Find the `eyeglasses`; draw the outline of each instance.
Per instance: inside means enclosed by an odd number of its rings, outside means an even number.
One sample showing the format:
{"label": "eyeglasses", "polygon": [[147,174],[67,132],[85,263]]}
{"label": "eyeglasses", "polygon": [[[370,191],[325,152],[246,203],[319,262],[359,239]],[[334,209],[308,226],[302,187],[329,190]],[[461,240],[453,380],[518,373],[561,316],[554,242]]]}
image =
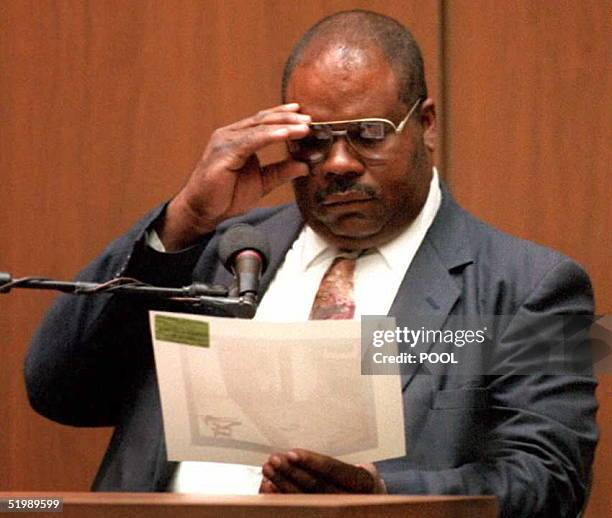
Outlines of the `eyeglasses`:
{"label": "eyeglasses", "polygon": [[390,120],[382,118],[370,118],[323,122],[314,122],[309,124],[310,130],[309,135],[301,139],[287,141],[287,147],[290,155],[296,160],[313,165],[324,161],[328,155],[334,141],[334,137],[346,137],[348,143],[361,157],[374,160],[387,158],[395,141],[394,136],[402,132],[407,122],[423,99],[418,98],[406,116],[397,126]]}

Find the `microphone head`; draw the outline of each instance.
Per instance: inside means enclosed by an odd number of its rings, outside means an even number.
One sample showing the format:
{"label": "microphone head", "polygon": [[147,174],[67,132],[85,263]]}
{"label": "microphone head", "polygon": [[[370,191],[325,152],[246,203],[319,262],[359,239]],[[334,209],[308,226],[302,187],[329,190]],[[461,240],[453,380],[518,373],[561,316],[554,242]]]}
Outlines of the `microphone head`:
{"label": "microphone head", "polygon": [[253,250],[259,253],[262,259],[262,274],[269,263],[270,249],[267,238],[261,231],[250,225],[245,223],[239,223],[229,228],[221,237],[218,250],[218,254],[220,259],[227,269],[231,272],[234,259],[240,252],[247,250]]}

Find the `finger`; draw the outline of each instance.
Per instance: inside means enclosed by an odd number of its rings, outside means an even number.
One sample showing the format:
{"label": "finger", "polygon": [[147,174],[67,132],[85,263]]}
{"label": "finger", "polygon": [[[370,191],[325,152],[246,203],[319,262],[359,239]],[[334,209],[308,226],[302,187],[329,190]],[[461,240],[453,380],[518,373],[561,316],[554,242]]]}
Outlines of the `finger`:
{"label": "finger", "polygon": [[266,462],[262,467],[262,471],[263,475],[277,487],[280,492],[285,493],[300,493],[302,492],[298,486],[297,486],[291,481],[285,478],[281,473],[276,470],[270,462]]}
{"label": "finger", "polygon": [[309,115],[292,112],[271,112],[267,113],[261,112],[253,116],[226,127],[226,129],[233,131],[237,131],[251,127],[254,127],[259,125],[282,124],[307,124],[313,121]]}
{"label": "finger", "polygon": [[289,125],[261,125],[250,129],[244,130],[229,138],[229,140],[216,145],[216,151],[226,153],[229,161],[228,166],[229,170],[236,170],[242,168],[247,159],[259,150],[267,146],[276,142],[281,142],[292,138],[296,139],[301,138],[307,135],[309,131],[308,125],[304,124],[293,124]]}
{"label": "finger", "polygon": [[264,112],[281,111],[296,111],[300,109],[300,107],[299,103],[295,102],[289,102],[291,103],[286,103],[279,105],[263,110]]}
{"label": "finger", "polygon": [[268,479],[264,477],[263,477],[260,485],[259,492],[259,493],[264,494],[275,494],[280,493],[280,491],[273,482]]}
{"label": "finger", "polygon": [[375,488],[376,484],[373,476],[364,468],[345,463],[331,457],[300,449],[295,449],[288,452],[287,457],[292,464],[296,464],[315,474],[318,474],[330,482],[351,492],[366,493],[371,493]]}
{"label": "finger", "polygon": [[251,125],[252,125],[252,121],[264,118],[272,114],[289,115],[287,114],[297,113],[300,108],[299,103],[289,103],[262,110],[251,116],[226,126],[229,129],[237,129]]}
{"label": "finger", "polygon": [[262,168],[262,173],[263,191],[265,195],[270,192],[282,184],[295,178],[302,176],[307,176],[309,172],[309,167],[305,163],[296,161],[292,159],[287,159],[285,161],[269,164]]}
{"label": "finger", "polygon": [[268,462],[272,467],[277,475],[289,481],[303,492],[310,493],[340,493],[344,491],[333,484],[322,478],[316,476],[304,469],[291,463],[285,454],[277,453],[271,456]]}
{"label": "finger", "polygon": [[372,476],[375,482],[375,488],[374,492],[380,494],[386,494],[387,492],[386,485],[384,481],[381,477],[375,465],[371,463],[365,464],[356,464],[356,466],[364,469],[368,471]]}

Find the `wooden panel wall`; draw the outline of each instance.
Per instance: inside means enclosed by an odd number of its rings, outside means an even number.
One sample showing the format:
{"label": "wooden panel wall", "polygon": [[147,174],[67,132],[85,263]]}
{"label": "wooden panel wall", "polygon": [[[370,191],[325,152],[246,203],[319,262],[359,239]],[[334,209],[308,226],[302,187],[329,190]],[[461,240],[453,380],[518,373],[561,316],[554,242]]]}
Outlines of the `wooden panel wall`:
{"label": "wooden panel wall", "polygon": [[[494,225],[514,234],[560,250],[583,264],[593,279],[598,313],[612,313],[612,276],[609,269],[612,256],[612,184],[610,180],[612,129],[611,77],[612,5],[609,1],[555,2],[523,0],[508,2],[493,2],[486,0],[454,0],[445,4],[444,61],[444,92],[448,102],[446,122],[447,175],[457,197],[466,208]],[[594,472],[595,480],[588,516],[609,516],[612,505],[612,376],[601,376],[599,389],[601,440]]]}
{"label": "wooden panel wall", "polygon": [[[323,16],[342,9],[365,7],[390,15],[412,27],[423,48],[433,94],[438,91],[439,1],[384,1],[310,0],[306,2],[275,0],[149,0],[143,1],[121,0],[7,0],[0,3],[0,269],[17,275],[34,274],[68,279],[148,209],[175,193],[195,164],[212,130],[279,102],[280,71],[290,48],[307,27]],[[87,490],[106,446],[109,430],[82,430],[56,425],[35,414],[28,405],[24,391],[21,366],[30,337],[53,296],[19,290],[8,296],[0,296],[0,334],[5,358],[0,369],[0,489]],[[288,199],[287,188],[267,199],[267,203]]]}

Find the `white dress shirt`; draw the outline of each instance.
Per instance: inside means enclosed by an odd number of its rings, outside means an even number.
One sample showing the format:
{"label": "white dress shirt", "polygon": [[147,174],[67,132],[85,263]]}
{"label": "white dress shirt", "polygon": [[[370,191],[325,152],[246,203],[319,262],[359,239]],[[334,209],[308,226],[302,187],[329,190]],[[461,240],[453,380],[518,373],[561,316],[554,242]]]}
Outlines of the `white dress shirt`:
{"label": "white dress shirt", "polygon": [[[441,193],[437,171],[434,167],[427,200],[417,218],[395,239],[376,249],[371,250],[359,257],[356,264],[354,279],[355,318],[365,315],[387,315],[401,283],[413,259],[437,213],[441,202]],[[308,319],[313,301],[322,278],[339,251],[312,230],[309,226],[305,226],[287,254],[260,303],[254,319],[262,321],[303,321]],[[207,462],[181,462],[170,485],[170,490],[175,492],[209,494],[257,494],[261,480],[261,467]],[[158,236],[148,236],[149,245],[163,252],[163,244],[151,242]]]}

